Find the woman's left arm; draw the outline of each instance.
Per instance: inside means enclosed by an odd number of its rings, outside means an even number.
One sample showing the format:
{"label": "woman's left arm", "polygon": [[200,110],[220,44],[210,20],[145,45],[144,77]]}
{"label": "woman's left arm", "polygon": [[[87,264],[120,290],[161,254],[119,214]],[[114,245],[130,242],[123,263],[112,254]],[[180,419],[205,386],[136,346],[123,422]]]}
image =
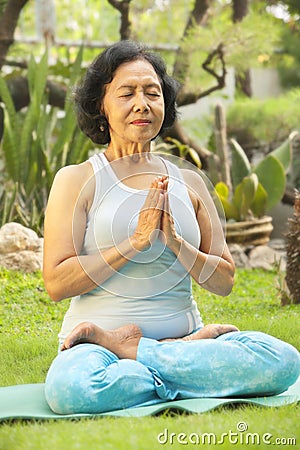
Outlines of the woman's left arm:
{"label": "woman's left arm", "polygon": [[189,170],[182,170],[182,174],[190,195],[195,211],[197,220],[201,234],[201,242],[199,250],[193,246],[176,233],[172,216],[169,205],[168,193],[165,193],[165,205],[161,225],[166,245],[174,252],[178,259],[190,274],[196,282],[204,288],[218,295],[225,296],[231,292],[234,280],[235,265],[225,240],[223,229],[215,206],[211,196],[205,184],[200,175],[193,171]]}

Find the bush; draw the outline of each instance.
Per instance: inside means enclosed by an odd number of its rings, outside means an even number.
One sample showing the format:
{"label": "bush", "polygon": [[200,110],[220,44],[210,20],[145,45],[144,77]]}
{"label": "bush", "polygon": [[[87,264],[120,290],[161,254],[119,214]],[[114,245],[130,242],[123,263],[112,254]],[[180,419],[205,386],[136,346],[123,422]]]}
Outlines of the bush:
{"label": "bush", "polygon": [[257,147],[266,146],[268,150],[272,149],[280,142],[284,141],[289,135],[291,131],[296,130],[300,131],[300,89],[296,89],[284,94],[277,98],[272,98],[263,100],[253,99],[241,99],[236,101],[227,108],[227,128],[228,136],[237,140],[246,151]]}
{"label": "bush", "polygon": [[[30,95],[30,103],[25,111],[16,111],[5,79],[0,76],[0,95],[4,108],[4,132],[0,147],[0,152],[5,171],[1,174],[0,193],[0,226],[9,221],[15,221],[33,229],[40,234],[42,234],[44,212],[49,193],[55,173],[62,167],[66,165],[79,163],[86,159],[92,146],[90,140],[78,129],[72,103],[66,100],[64,112],[48,106],[46,83],[49,73],[47,55],[46,53],[38,63],[31,57],[27,73]],[[82,54],[80,49],[70,75],[70,86],[75,82],[80,73]]]}

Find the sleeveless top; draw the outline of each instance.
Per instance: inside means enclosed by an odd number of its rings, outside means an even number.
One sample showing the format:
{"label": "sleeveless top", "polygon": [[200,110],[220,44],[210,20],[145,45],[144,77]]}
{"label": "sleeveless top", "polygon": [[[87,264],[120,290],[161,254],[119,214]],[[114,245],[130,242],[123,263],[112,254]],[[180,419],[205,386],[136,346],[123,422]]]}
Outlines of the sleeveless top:
{"label": "sleeveless top", "polygon": [[[203,325],[196,303],[192,297],[191,278],[174,253],[157,238],[150,246],[138,253],[101,285],[87,293],[73,298],[64,319],[59,337],[62,342],[77,324],[84,321],[90,321],[105,329],[114,329],[133,322],[140,327],[144,337],[156,339],[181,337],[192,332]],[[94,254],[116,245],[131,236],[136,228],[140,212],[149,190],[138,190],[127,186],[119,180],[104,154],[100,153],[89,158],[95,177],[95,190],[93,202],[88,217],[81,255]],[[168,192],[170,207],[177,233],[193,246],[199,249],[200,241],[200,232],[192,203],[180,171],[173,163],[161,158],[167,169],[169,180]]]}

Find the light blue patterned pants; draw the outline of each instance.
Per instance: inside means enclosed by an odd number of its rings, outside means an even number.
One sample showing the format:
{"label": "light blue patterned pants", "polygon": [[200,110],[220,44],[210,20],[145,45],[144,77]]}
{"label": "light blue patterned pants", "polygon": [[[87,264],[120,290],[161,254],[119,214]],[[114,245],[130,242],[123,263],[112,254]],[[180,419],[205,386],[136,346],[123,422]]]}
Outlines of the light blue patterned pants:
{"label": "light blue patterned pants", "polygon": [[92,344],[81,344],[60,353],[52,363],[47,376],[45,388],[45,395],[51,409],[58,414],[79,413],[97,413],[132,407],[144,406],[175,399],[202,397],[260,396],[276,394],[284,391],[297,380],[300,372],[300,360],[298,351],[292,346],[273,337],[260,332],[233,332],[222,335],[215,339],[208,339],[193,341],[160,342],[146,338],[141,339],[138,348],[137,360],[121,359],[111,352],[100,346]]}

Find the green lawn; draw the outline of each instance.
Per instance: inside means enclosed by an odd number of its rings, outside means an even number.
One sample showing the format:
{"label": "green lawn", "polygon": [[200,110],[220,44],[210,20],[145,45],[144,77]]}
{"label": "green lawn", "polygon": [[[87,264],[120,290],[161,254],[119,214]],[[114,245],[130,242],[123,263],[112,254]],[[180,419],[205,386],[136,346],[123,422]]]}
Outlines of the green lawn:
{"label": "green lawn", "polygon": [[[197,441],[197,436],[207,433],[214,433],[220,443],[214,447],[226,448],[268,448],[272,447],[297,448],[292,442],[288,443],[289,438],[296,439],[299,447],[299,406],[292,405],[280,408],[265,408],[249,406],[228,407],[200,415],[184,415],[165,414],[157,417],[135,418],[104,418],[74,421],[13,422],[2,424],[0,431],[0,450],[71,450],[80,449],[95,450],[102,449],[123,450],[134,449],[149,450],[163,448],[177,449],[186,448],[211,448],[206,438],[205,443]],[[0,270],[0,301],[2,312],[0,326],[1,334],[0,345],[1,349],[0,385],[43,382],[49,366],[57,351],[57,335],[63,315],[68,306],[67,301],[56,304],[50,300],[45,292],[40,274],[29,274]],[[299,348],[299,305],[280,306],[279,288],[279,278],[276,272],[237,270],[235,286],[230,296],[223,298],[208,293],[195,286],[194,293],[205,322],[222,322],[233,323],[243,330],[249,329],[263,331],[285,340]],[[238,442],[234,443],[235,436],[224,438],[224,444],[220,442],[222,433],[236,433],[239,422],[245,422],[248,427],[247,433],[257,433],[255,443],[243,444],[241,440],[245,434],[238,433]],[[159,433],[168,433],[168,442],[164,444],[158,442]],[[277,438],[281,439],[281,446],[275,442]]]}

